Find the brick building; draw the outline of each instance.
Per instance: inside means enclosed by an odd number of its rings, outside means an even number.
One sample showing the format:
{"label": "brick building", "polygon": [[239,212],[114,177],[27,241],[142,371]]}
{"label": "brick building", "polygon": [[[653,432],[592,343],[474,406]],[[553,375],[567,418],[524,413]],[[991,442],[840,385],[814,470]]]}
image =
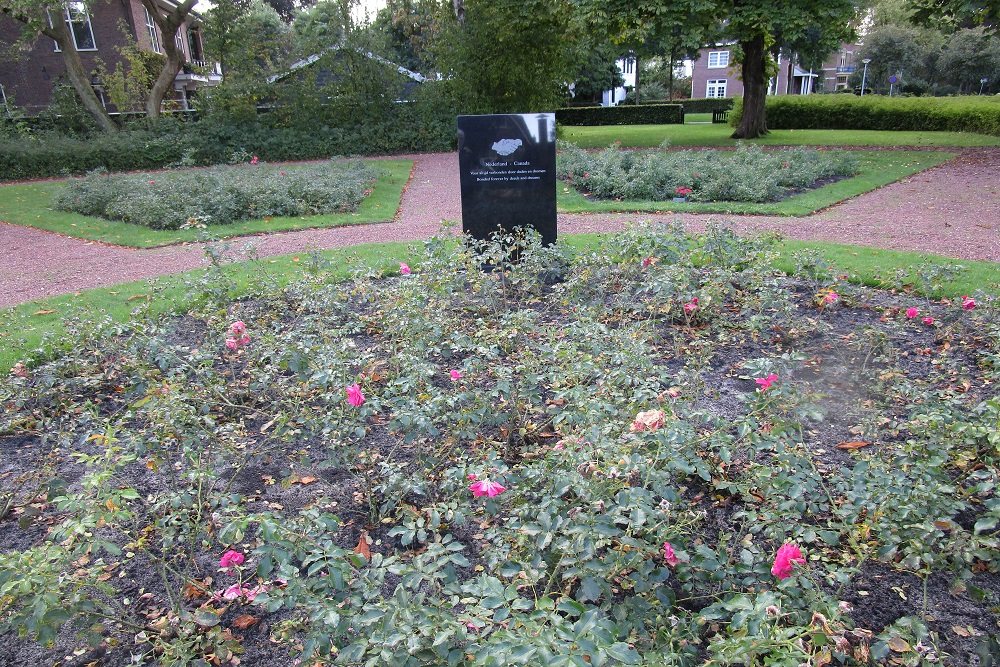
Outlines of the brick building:
{"label": "brick building", "polygon": [[[94,0],[88,9],[82,1],[70,0],[66,5],[62,20],[67,22],[85,68],[92,72],[96,69],[98,58],[110,72],[123,60],[119,50],[130,43],[135,43],[140,49],[163,54],[163,37],[141,0]],[[53,40],[42,35],[15,59],[11,57],[10,48],[21,36],[21,23],[0,17],[0,48],[4,48],[0,62],[0,102],[13,104],[30,114],[35,114],[49,106],[54,83],[68,82],[63,57]],[[192,13],[177,33],[177,44],[183,50],[185,64],[176,78],[172,94],[168,93],[165,103],[185,109],[198,88],[218,84],[222,77],[217,64],[205,61],[200,17]],[[94,86],[99,98],[109,105],[100,83],[95,76]],[[156,0],[165,12],[177,6],[173,0]]]}
{"label": "brick building", "polygon": [[[778,74],[769,81],[768,95],[807,94],[847,89],[847,79],[856,67],[855,56],[861,45],[845,43],[834,53],[829,56],[818,71],[801,68],[794,54],[782,53],[778,56]],[[734,42],[701,48],[692,68],[692,97],[740,97],[743,93],[743,85],[740,76],[740,66],[733,61]]]}

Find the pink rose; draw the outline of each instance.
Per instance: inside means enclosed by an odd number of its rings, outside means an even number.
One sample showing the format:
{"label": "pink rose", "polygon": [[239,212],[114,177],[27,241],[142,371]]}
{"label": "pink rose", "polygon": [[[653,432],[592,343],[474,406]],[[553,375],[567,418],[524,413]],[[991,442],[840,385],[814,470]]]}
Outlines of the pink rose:
{"label": "pink rose", "polygon": [[647,268],[652,265],[656,263],[656,258],[652,256],[648,256],[642,260],[641,264],[643,268]]}
{"label": "pink rose", "polygon": [[460,380],[463,376],[462,372],[456,369],[452,369],[449,373],[452,381],[456,381]]}
{"label": "pink rose", "polygon": [[247,327],[243,321],[234,321],[230,326],[230,330],[231,334],[235,337],[239,337],[247,331]]}
{"label": "pink rose", "polygon": [[477,475],[474,473],[471,473],[467,474],[467,479],[471,481],[475,481],[477,479]]}
{"label": "pink rose", "polygon": [[778,379],[778,375],[773,373],[772,373],[763,378],[755,378],[755,381],[758,386],[760,391],[765,391],[771,387]]}
{"label": "pink rose", "polygon": [[921,319],[922,323],[928,326],[932,326],[935,322],[934,318],[930,316],[927,316]]}
{"label": "pink rose", "polygon": [[470,489],[476,498],[485,496],[491,498],[505,492],[507,488],[496,482],[487,479],[477,481],[470,485]]}
{"label": "pink rose", "polygon": [[347,400],[354,407],[360,407],[366,400],[364,395],[360,387],[356,382],[346,388]]}
{"label": "pink rose", "polygon": [[233,600],[239,598],[243,594],[244,590],[241,585],[242,584],[237,583],[230,586],[231,587],[226,588],[222,595],[223,598],[227,600]]}
{"label": "pink rose", "polygon": [[906,317],[909,319],[916,319],[919,315],[919,309],[915,307],[909,307],[905,312]]}
{"label": "pink rose", "polygon": [[253,155],[250,161],[251,166],[252,165],[257,165],[259,162],[259,158],[257,155]]}
{"label": "pink rose", "polygon": [[672,567],[676,567],[679,562],[679,560],[672,546],[669,542],[664,542],[663,547],[664,559],[667,564]]}
{"label": "pink rose", "polygon": [[410,275],[412,271],[410,267],[405,263],[400,262],[399,267],[400,274],[406,276]]}
{"label": "pink rose", "polygon": [[791,543],[786,543],[778,549],[771,570],[772,574],[782,581],[792,574],[793,566],[797,564],[802,565],[806,562],[799,548],[795,545]]}
{"label": "pink rose", "polygon": [[698,307],[698,298],[694,297],[689,302],[684,304],[683,307],[684,312],[689,315],[695,311]]}
{"label": "pink rose", "polygon": [[237,341],[240,346],[244,346],[250,343],[251,340],[249,334],[244,333]]}
{"label": "pink rose", "polygon": [[233,338],[227,338],[225,342],[226,348],[232,351],[238,350],[239,345],[238,341]]}
{"label": "pink rose", "polygon": [[962,304],[962,308],[965,310],[971,310],[975,309],[976,305],[976,301],[972,298],[967,296],[961,296]]}
{"label": "pink rose", "polygon": [[227,550],[221,557],[219,562],[220,568],[227,570],[235,566],[242,565],[245,561],[245,556],[240,552],[233,550]]}
{"label": "pink rose", "polygon": [[636,416],[630,428],[631,432],[654,431],[663,426],[665,422],[666,416],[663,410],[654,409],[654,410],[639,412]]}
{"label": "pink rose", "polygon": [[823,298],[824,304],[833,304],[839,300],[839,294],[833,291],[829,291]]}

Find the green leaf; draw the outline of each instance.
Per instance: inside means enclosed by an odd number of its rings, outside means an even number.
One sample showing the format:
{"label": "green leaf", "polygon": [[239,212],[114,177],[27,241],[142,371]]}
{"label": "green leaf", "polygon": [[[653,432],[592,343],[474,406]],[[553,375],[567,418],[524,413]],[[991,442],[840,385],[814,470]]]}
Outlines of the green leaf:
{"label": "green leaf", "polygon": [[199,609],[194,612],[193,618],[196,624],[202,627],[209,628],[219,624],[220,620],[220,616],[215,612],[205,609]]}
{"label": "green leaf", "polygon": [[998,521],[996,517],[987,517],[978,520],[974,526],[974,534],[979,534],[996,528]]}
{"label": "green leaf", "polygon": [[587,577],[582,580],[576,597],[579,601],[584,602],[590,601],[594,602],[598,601],[601,597],[603,590],[602,582],[598,579],[594,577]]}

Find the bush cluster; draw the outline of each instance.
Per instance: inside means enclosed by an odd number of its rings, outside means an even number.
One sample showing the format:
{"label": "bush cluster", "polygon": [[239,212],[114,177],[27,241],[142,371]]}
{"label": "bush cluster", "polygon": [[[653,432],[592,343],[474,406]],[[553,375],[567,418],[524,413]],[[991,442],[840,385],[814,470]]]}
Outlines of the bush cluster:
{"label": "bush cluster", "polygon": [[[363,264],[346,283],[332,284],[321,255],[309,260],[308,273],[284,288],[261,275],[245,301],[230,302],[231,276],[215,266],[188,284],[194,304],[183,317],[138,319],[103,333],[77,324],[63,355],[0,377],[0,437],[5,449],[0,518],[9,507],[0,557],[0,664],[55,664],[74,625],[109,665],[234,665],[275,665],[470,665],[620,666],[974,665],[995,641],[1000,595],[994,584],[1000,565],[1000,451],[997,447],[1000,313],[990,298],[936,302],[851,286],[816,254],[797,257],[794,281],[775,273],[773,238],[742,238],[718,227],[692,238],[679,226],[627,228],[580,254],[507,236],[487,246],[428,239],[419,265],[387,280]],[[55,646],[43,653],[25,644],[30,639]],[[948,660],[924,660],[931,649]]]}
{"label": "bush cluster", "polygon": [[[767,124],[770,129],[846,129],[936,131],[958,131],[1000,135],[1000,99],[994,97],[908,98],[892,98],[875,95],[857,96],[850,94],[835,95],[781,96],[768,97],[766,103]],[[738,100],[730,117],[731,124],[738,125],[742,112],[742,100]]]}
{"label": "bush cluster", "polygon": [[664,150],[624,151],[614,145],[599,153],[589,153],[572,145],[564,145],[558,159],[557,176],[599,199],[617,199],[663,201],[673,197],[678,187],[691,188],[689,198],[695,201],[767,202],[781,199],[791,189],[809,188],[820,180],[857,174],[858,166],[855,156],[847,152],[800,148],[766,152],[755,146],[742,146],[734,151],[670,151]]}
{"label": "bush cluster", "polygon": [[614,107],[603,107],[599,106],[587,107],[565,108],[556,111],[556,119],[558,124],[578,126],[605,125],[662,124],[682,124],[684,120],[684,107],[679,104],[651,104],[649,105],[622,105]]}
{"label": "bush cluster", "polygon": [[160,229],[177,229],[189,224],[220,225],[272,216],[296,216],[355,211],[376,178],[376,173],[362,162],[329,162],[323,164],[279,167],[260,164],[224,166],[168,172],[111,175],[103,171],[95,171],[80,179],[72,180],[56,194],[52,205],[57,209]]}

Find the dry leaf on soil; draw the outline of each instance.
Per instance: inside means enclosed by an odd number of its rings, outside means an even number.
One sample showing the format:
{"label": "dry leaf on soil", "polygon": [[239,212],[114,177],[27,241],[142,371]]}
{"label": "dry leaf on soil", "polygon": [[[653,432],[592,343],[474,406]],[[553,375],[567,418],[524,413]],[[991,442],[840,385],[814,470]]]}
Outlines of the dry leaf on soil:
{"label": "dry leaf on soil", "polygon": [[260,618],[247,614],[243,614],[235,618],[232,623],[232,626],[238,629],[242,630],[252,626],[259,622]]}
{"label": "dry leaf on soil", "polygon": [[845,441],[847,442],[842,442],[836,445],[836,448],[843,450],[854,450],[866,447],[871,445],[872,443],[864,441]]}

